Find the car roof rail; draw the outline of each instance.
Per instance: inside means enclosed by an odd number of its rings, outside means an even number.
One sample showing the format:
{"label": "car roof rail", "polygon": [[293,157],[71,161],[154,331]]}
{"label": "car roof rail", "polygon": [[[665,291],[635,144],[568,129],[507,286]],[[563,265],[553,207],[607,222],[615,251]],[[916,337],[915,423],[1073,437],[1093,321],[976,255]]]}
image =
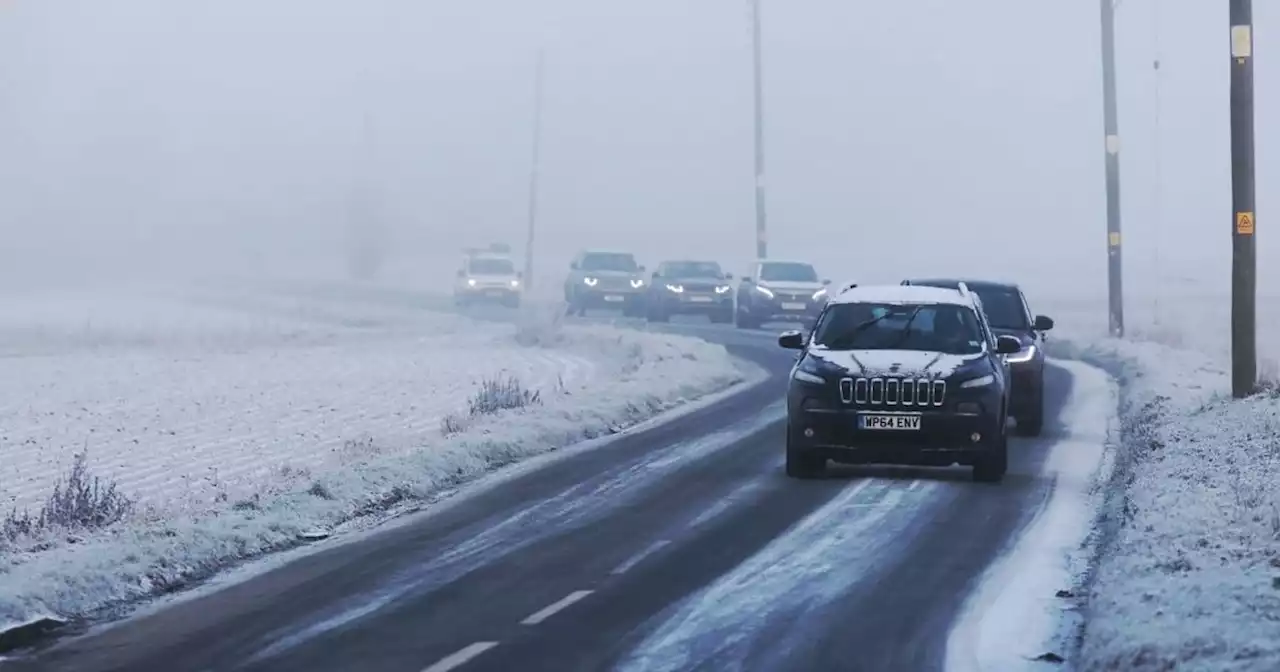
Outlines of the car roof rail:
{"label": "car roof rail", "polygon": [[850,284],[843,286],[841,290],[842,293],[859,287],[857,283],[850,283]]}
{"label": "car roof rail", "polygon": [[911,281],[909,279],[905,279],[901,281],[900,285],[903,286],[909,286],[911,285]]}
{"label": "car roof rail", "polygon": [[967,299],[972,299],[970,291],[966,283],[962,281],[958,283],[958,290],[961,295]]}

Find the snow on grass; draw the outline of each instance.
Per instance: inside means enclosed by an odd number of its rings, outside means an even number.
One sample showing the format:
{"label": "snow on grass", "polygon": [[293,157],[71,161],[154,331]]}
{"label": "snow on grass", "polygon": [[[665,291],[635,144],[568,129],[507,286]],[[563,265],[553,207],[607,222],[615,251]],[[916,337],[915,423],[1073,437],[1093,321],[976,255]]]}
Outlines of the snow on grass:
{"label": "snow on grass", "polygon": [[1121,382],[1121,415],[1124,439],[1116,461],[1111,490],[1098,522],[1099,551],[1088,587],[1086,617],[1077,670],[1280,670],[1280,398],[1268,393],[1241,401],[1231,400],[1225,353],[1211,344],[1226,339],[1229,324],[1194,312],[1154,336],[1164,342],[1072,339],[1053,341],[1056,354],[1078,357],[1109,369]]}
{"label": "snow on grass", "polygon": [[[519,344],[516,327],[382,309],[381,319],[345,324],[328,318],[352,309],[330,305],[297,310],[254,304],[253,310],[202,313],[195,308],[174,327],[147,336],[147,323],[173,326],[172,314],[140,301],[128,318],[94,327],[108,333],[129,333],[143,338],[63,339],[56,350],[0,359],[0,422],[6,459],[0,465],[0,491],[9,503],[37,507],[87,445],[91,474],[115,483],[143,509],[127,522],[101,530],[0,542],[0,624],[51,615],[72,619],[202,580],[229,564],[298,545],[308,532],[326,530],[411,500],[421,500],[503,465],[611,432],[743,379],[724,348],[691,338],[599,327],[558,329],[534,348]],[[440,419],[461,408],[485,380],[512,380],[539,396],[540,404],[476,415],[462,433],[442,437]],[[254,334],[246,325],[272,324],[282,339]],[[76,320],[44,319],[48,332],[55,333]]]}

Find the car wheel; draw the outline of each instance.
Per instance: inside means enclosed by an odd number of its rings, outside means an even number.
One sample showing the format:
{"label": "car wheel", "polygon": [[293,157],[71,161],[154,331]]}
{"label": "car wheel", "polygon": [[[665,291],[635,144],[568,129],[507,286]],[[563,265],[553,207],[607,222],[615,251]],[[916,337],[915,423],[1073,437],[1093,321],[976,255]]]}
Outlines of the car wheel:
{"label": "car wheel", "polygon": [[1039,436],[1042,432],[1043,428],[1044,414],[1044,406],[1043,391],[1039,392],[1029,411],[1023,415],[1015,417],[1016,431],[1020,436],[1033,437]]}
{"label": "car wheel", "polygon": [[754,321],[749,312],[737,312],[735,315],[735,324],[738,329],[755,329],[759,327],[759,324]]}
{"label": "car wheel", "polygon": [[815,479],[823,477],[826,471],[827,459],[821,456],[803,453],[792,445],[789,427],[786,449],[785,472],[788,477],[799,479]]}
{"label": "car wheel", "polygon": [[1002,481],[1007,471],[1008,453],[1008,439],[1007,432],[1001,431],[994,446],[978,458],[973,467],[973,480],[977,482],[992,483],[998,483]]}

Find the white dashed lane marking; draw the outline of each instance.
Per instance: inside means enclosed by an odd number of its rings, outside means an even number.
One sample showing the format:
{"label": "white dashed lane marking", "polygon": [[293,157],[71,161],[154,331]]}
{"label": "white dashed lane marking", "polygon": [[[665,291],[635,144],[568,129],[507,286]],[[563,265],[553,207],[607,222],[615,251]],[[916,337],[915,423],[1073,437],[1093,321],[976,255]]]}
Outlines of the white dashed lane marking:
{"label": "white dashed lane marking", "polygon": [[580,590],[572,593],[560,600],[533,614],[520,622],[524,625],[536,625],[587,597],[594,591],[590,590]]}
{"label": "white dashed lane marking", "polygon": [[498,642],[490,641],[480,641],[467,646],[424,669],[423,672],[447,672],[463,665],[498,645]]}
{"label": "white dashed lane marking", "polygon": [[622,574],[629,570],[657,551],[670,544],[669,540],[660,540],[646,548],[612,570],[611,574],[616,575]]}

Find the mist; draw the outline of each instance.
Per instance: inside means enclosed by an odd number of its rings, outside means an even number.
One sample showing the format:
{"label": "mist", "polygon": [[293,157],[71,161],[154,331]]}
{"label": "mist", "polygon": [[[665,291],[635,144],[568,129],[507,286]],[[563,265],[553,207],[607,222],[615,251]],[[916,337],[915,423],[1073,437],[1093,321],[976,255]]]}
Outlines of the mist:
{"label": "mist", "polygon": [[[502,240],[523,251],[531,156],[535,54],[544,48],[547,63],[536,277],[553,286],[578,248],[601,247],[634,251],[648,266],[671,257],[713,258],[738,273],[754,255],[750,23],[744,0],[617,2],[594,0],[475,0],[467,3],[399,0],[111,0],[10,0],[0,7],[0,278],[9,289],[49,283],[163,282],[200,275],[347,274],[353,216],[385,255],[377,273],[446,281],[460,247]],[[809,260],[834,279],[895,282],[906,275],[959,274],[1012,279],[1043,295],[1105,296],[1106,249],[1098,11],[1095,3],[976,2],[853,3],[842,0],[763,2],[770,256]],[[1225,293],[1229,278],[1231,209],[1228,131],[1228,27],[1225,4],[1125,0],[1117,14],[1123,216],[1127,289],[1135,294]],[[1265,261],[1280,251],[1266,232],[1280,139],[1262,120],[1275,117],[1278,81],[1267,54],[1280,9],[1263,2],[1256,7],[1260,288],[1277,285]]]}

